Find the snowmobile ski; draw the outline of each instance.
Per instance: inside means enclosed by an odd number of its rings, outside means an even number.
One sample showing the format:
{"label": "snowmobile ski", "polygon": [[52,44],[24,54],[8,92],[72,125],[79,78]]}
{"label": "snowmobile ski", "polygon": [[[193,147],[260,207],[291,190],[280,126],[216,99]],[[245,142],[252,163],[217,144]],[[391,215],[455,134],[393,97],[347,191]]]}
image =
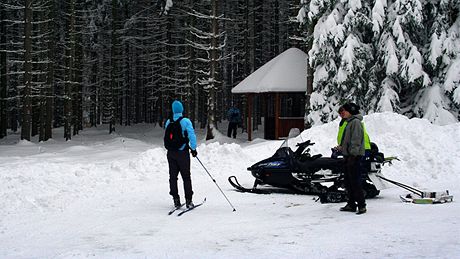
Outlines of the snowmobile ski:
{"label": "snowmobile ski", "polygon": [[[235,176],[230,176],[228,179],[229,183],[239,192],[249,193],[260,194],[276,194],[274,193],[283,194],[302,194],[303,192],[299,190],[287,188],[283,188],[277,187],[272,186],[267,188],[259,189],[255,187],[252,188],[247,188],[243,186],[240,184]],[[259,183],[257,179],[255,183],[255,186]]]}
{"label": "snowmobile ski", "polygon": [[236,189],[241,192],[246,192],[260,194],[270,194],[271,192],[267,190],[263,190],[254,188],[247,188],[243,186],[240,184],[235,176],[230,176],[228,179],[229,183]]}
{"label": "snowmobile ski", "polygon": [[167,215],[170,215],[174,213],[176,211],[181,209],[185,204],[184,202],[183,205],[182,203],[179,207],[175,207],[167,213],[169,214]]}
{"label": "snowmobile ski", "polygon": [[190,208],[186,208],[186,209],[181,211],[181,212],[176,215],[179,216],[183,215],[183,214],[188,212],[196,208],[201,206],[206,202],[206,198],[204,198],[204,200],[200,203],[195,205],[194,207]]}

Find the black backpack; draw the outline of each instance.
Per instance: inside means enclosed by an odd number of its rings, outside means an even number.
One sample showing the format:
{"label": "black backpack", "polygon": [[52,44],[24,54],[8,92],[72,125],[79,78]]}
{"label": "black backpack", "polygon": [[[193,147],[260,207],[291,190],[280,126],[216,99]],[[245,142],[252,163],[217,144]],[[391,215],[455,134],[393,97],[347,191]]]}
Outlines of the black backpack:
{"label": "black backpack", "polygon": [[[175,121],[171,118],[169,123],[165,131],[164,140],[164,145],[167,150],[179,150],[180,147],[185,144],[188,144],[188,138],[182,134],[182,128],[180,122],[183,118],[184,117],[180,117]],[[187,135],[187,132],[185,131],[185,135]]]}

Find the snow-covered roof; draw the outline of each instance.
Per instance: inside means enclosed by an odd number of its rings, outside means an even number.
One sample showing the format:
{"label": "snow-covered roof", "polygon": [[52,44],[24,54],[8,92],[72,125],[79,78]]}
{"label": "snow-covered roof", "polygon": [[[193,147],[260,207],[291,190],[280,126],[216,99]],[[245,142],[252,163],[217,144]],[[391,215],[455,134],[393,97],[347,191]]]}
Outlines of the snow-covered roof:
{"label": "snow-covered roof", "polygon": [[274,58],[251,74],[232,89],[232,93],[253,93],[276,92],[306,92],[307,54],[301,50],[296,48],[290,48]]}

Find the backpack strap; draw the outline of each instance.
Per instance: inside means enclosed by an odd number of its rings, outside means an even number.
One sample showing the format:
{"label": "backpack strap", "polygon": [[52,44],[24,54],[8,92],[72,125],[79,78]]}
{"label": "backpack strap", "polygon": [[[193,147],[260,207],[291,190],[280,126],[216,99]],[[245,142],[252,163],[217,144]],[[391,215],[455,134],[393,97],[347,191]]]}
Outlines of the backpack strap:
{"label": "backpack strap", "polygon": [[[185,148],[189,148],[189,142],[188,133],[186,129],[183,130],[183,135],[185,139],[186,143],[185,142],[186,146]],[[180,122],[184,117],[182,116],[180,117],[175,121],[172,120],[172,117],[171,120],[171,121],[175,122],[180,123]],[[181,127],[182,129],[182,126]]]}
{"label": "backpack strap", "polygon": [[180,122],[183,118],[183,116],[180,117],[176,120],[173,119],[173,117],[172,115],[169,119],[170,123],[179,122],[180,124]]}
{"label": "backpack strap", "polygon": [[[173,122],[176,122],[180,124],[180,122],[183,118],[183,116],[179,117],[176,121]],[[184,137],[187,138],[187,132],[188,131],[184,130]],[[182,130],[182,125],[181,128]]]}
{"label": "backpack strap", "polygon": [[[183,130],[183,135],[185,139],[186,143],[186,148],[189,148],[189,142],[188,133],[186,129]],[[182,116],[178,118],[177,122],[179,122],[180,124],[180,122],[183,118],[183,116]]]}

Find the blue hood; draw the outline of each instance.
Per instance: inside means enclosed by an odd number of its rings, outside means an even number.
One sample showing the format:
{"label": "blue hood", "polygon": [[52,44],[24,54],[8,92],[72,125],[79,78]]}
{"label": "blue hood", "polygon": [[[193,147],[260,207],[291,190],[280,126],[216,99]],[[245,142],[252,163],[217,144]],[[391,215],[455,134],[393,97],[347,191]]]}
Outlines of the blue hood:
{"label": "blue hood", "polygon": [[[180,122],[183,134],[186,130],[188,135],[189,141],[189,145],[192,150],[196,150],[197,146],[196,139],[196,137],[193,126],[191,122],[188,118],[183,118]],[[172,103],[173,121],[176,121],[178,118],[183,116],[182,113],[184,110],[183,104],[180,101],[176,100]],[[170,122],[170,119],[168,119],[165,124],[166,129]],[[185,144],[178,150],[184,150],[186,146],[186,144]]]}
{"label": "blue hood", "polygon": [[183,107],[182,103],[179,101],[177,100],[172,103],[172,110],[174,114],[181,113],[183,113],[184,108]]}

